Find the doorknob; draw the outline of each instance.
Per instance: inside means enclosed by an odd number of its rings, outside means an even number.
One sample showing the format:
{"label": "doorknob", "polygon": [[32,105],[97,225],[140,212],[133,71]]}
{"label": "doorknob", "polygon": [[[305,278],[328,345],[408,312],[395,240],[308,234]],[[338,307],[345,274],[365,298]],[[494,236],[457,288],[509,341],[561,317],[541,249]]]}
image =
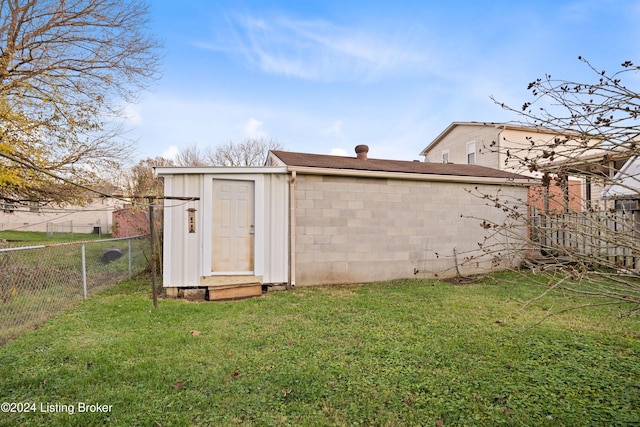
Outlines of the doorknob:
{"label": "doorknob", "polygon": [[250,225],[250,234],[253,235],[255,234],[255,227],[254,225]]}

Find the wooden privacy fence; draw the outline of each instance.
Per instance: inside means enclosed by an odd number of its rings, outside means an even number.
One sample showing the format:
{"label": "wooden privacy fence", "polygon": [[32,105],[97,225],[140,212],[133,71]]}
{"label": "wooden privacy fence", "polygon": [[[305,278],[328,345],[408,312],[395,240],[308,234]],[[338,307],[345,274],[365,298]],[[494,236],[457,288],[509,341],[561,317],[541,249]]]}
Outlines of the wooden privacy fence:
{"label": "wooden privacy fence", "polygon": [[640,259],[640,222],[635,221],[631,216],[618,212],[602,212],[577,212],[558,214],[543,214],[532,216],[530,224],[530,237],[534,245],[538,246],[542,254],[561,257],[569,256],[588,257],[580,260],[601,266],[615,267],[636,268]]}

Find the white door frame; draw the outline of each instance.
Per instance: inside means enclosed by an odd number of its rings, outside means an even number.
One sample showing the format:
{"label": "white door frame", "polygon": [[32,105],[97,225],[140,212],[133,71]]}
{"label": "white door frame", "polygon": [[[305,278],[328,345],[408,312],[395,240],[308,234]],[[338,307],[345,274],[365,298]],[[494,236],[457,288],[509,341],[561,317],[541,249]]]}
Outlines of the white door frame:
{"label": "white door frame", "polygon": [[[203,190],[203,198],[201,218],[202,230],[203,235],[201,256],[202,258],[202,276],[229,275],[252,275],[259,276],[263,275],[264,265],[264,226],[265,222],[264,213],[264,178],[262,174],[249,174],[245,175],[235,174],[206,174],[204,177]],[[254,271],[212,272],[212,264],[211,260],[212,248],[213,225],[212,221],[213,209],[213,179],[237,181],[253,181],[254,185],[254,224],[255,228],[254,241],[254,258],[253,263],[254,267]]]}

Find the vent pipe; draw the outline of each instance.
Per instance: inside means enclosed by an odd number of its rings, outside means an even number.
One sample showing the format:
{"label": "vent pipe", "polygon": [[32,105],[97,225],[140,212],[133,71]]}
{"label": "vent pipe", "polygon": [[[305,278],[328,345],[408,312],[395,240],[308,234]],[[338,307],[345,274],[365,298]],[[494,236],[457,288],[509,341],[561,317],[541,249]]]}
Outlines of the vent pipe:
{"label": "vent pipe", "polygon": [[357,159],[362,160],[367,160],[367,156],[369,149],[370,148],[366,145],[357,145],[355,148],[356,156],[357,154]]}

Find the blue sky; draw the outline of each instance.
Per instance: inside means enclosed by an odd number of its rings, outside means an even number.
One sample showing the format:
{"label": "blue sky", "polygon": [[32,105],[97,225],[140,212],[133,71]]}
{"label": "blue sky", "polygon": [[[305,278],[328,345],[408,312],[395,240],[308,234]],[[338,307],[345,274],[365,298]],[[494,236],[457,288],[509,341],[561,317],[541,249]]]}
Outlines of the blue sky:
{"label": "blue sky", "polygon": [[591,80],[591,74],[577,58],[580,54],[601,69],[617,69],[625,59],[640,63],[640,0],[534,1],[365,1],[151,0],[152,30],[164,44],[163,77],[143,94],[139,103],[129,106],[129,137],[138,141],[138,158],[168,155],[194,143],[203,150],[230,141],[239,142],[251,137],[277,140],[286,150],[325,154],[353,154],[354,145],[369,144],[369,157],[414,160],[428,143],[453,121],[506,121],[518,119],[493,103],[491,96],[516,107],[528,99],[527,83],[548,73],[557,78]]}

